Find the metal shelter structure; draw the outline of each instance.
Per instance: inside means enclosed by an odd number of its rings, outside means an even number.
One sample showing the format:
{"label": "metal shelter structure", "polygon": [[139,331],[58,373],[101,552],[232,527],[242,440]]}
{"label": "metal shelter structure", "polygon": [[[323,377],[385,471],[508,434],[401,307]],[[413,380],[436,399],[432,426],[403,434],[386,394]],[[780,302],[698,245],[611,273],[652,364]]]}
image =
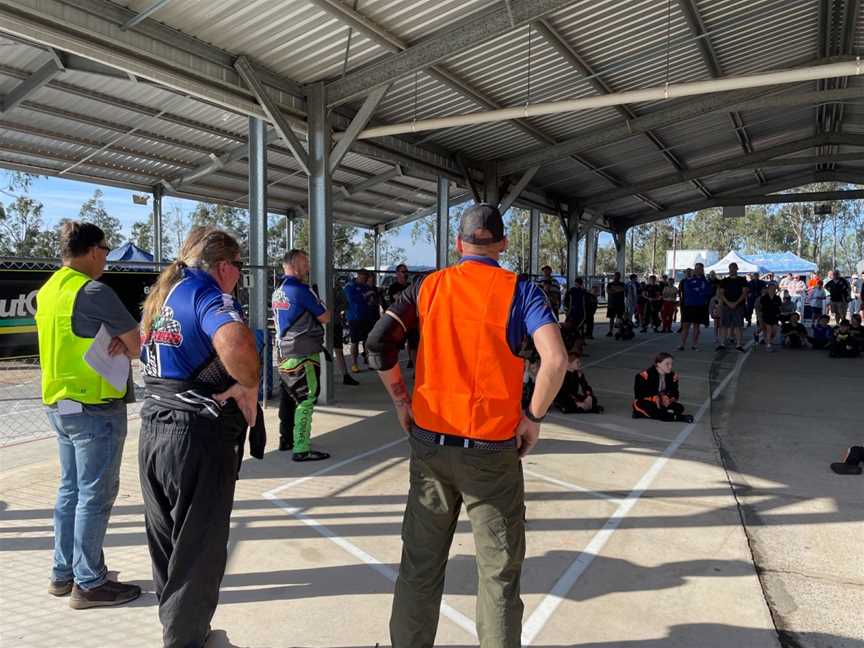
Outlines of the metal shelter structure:
{"label": "metal shelter structure", "polygon": [[[598,229],[612,232],[622,267],[628,227],[712,206],[777,201],[773,193],[820,181],[857,184],[864,173],[864,84],[859,53],[864,40],[859,0],[364,0],[208,0],[0,0],[0,167],[127,188],[154,194],[154,239],[160,242],[162,196],[174,196],[249,208],[251,265],[265,265],[267,212],[309,217],[314,281],[332,304],[332,222],[339,221],[383,231],[428,215],[438,215],[438,265],[447,263],[448,206],[468,199],[531,208],[531,270],[537,271],[541,212],[556,215],[569,240],[568,276],[578,274],[578,242],[583,238],[587,268],[594,262]],[[253,280],[252,325],[260,329],[265,321],[264,280]],[[322,381],[325,403],[333,392],[329,366]],[[844,192],[823,192],[821,199],[842,198]]]}

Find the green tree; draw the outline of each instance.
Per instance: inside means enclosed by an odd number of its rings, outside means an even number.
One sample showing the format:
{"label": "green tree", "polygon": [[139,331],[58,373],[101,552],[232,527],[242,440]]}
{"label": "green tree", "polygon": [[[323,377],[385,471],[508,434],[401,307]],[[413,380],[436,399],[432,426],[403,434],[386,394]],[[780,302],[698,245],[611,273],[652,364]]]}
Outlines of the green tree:
{"label": "green tree", "polygon": [[[412,244],[425,243],[437,250],[437,219],[435,214],[413,221],[410,236]],[[463,203],[459,205],[451,206],[449,210],[449,235],[448,264],[453,264],[459,261],[460,256],[455,246],[459,223],[463,211],[473,203]],[[406,260],[407,264],[411,260]]]}
{"label": "green tree", "polygon": [[567,260],[567,239],[560,220],[557,215],[541,213],[540,228],[540,255],[539,262],[541,268],[546,265],[552,266],[553,272],[566,276]]}
{"label": "green tree", "polygon": [[[142,249],[151,253],[155,253],[153,242],[152,221],[152,214],[151,217],[142,221],[136,221],[132,226],[129,240]],[[165,259],[170,258],[173,254],[172,244],[170,235],[166,230],[165,223],[163,223],[162,234],[162,254]]]}
{"label": "green tree", "polygon": [[108,213],[105,207],[102,190],[97,188],[94,192],[93,196],[84,203],[79,210],[78,219],[83,222],[87,222],[92,223],[100,227],[104,232],[107,245],[113,249],[122,244],[124,238],[122,234],[120,221]]}
{"label": "green tree", "polygon": [[198,202],[191,214],[191,227],[206,226],[215,226],[235,236],[240,244],[241,248],[241,258],[249,259],[249,246],[248,242],[249,228],[249,212],[241,208]]}
{"label": "green tree", "polygon": [[0,254],[9,256],[30,257],[42,252],[45,242],[45,238],[42,234],[43,226],[43,204],[27,196],[19,196],[9,203],[0,215]]}

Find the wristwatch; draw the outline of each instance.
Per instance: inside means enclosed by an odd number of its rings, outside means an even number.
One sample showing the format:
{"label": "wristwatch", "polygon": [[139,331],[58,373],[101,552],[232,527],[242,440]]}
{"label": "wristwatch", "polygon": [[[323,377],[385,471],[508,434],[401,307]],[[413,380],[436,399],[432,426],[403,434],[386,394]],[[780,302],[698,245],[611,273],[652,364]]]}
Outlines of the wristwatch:
{"label": "wristwatch", "polygon": [[540,423],[544,420],[545,416],[540,417],[536,417],[531,413],[530,408],[530,404],[524,408],[524,412],[527,419],[535,423]]}

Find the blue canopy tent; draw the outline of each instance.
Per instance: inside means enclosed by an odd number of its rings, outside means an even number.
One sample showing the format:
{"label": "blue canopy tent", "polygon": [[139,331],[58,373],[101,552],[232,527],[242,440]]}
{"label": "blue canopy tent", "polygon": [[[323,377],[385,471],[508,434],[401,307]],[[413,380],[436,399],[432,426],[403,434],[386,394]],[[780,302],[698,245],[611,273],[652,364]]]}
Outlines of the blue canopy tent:
{"label": "blue canopy tent", "polygon": [[817,265],[790,252],[751,254],[743,255],[733,251],[720,260],[705,269],[706,273],[713,271],[719,275],[727,275],[729,264],[735,262],[738,266],[739,274],[757,272],[761,275],[771,272],[778,276],[786,273],[801,274],[809,274],[817,272]]}
{"label": "blue canopy tent", "polygon": [[112,250],[107,254],[107,262],[129,261],[138,262],[152,262],[154,259],[153,255],[137,246],[133,242],[128,242]]}

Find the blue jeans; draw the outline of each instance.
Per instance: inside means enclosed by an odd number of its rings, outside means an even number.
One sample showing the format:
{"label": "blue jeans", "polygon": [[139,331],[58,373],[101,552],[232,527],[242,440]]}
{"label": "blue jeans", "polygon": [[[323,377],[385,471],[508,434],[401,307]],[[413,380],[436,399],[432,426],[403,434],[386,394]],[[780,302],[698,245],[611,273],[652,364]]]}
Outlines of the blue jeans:
{"label": "blue jeans", "polygon": [[110,416],[93,415],[84,413],[62,415],[49,410],[48,417],[58,436],[59,453],[61,474],[54,514],[54,548],[52,581],[66,581],[74,577],[75,583],[84,590],[101,586],[106,580],[107,570],[102,549],[111,510],[119,488],[119,473],[123,448],[127,431],[127,416],[125,406],[120,413]]}

